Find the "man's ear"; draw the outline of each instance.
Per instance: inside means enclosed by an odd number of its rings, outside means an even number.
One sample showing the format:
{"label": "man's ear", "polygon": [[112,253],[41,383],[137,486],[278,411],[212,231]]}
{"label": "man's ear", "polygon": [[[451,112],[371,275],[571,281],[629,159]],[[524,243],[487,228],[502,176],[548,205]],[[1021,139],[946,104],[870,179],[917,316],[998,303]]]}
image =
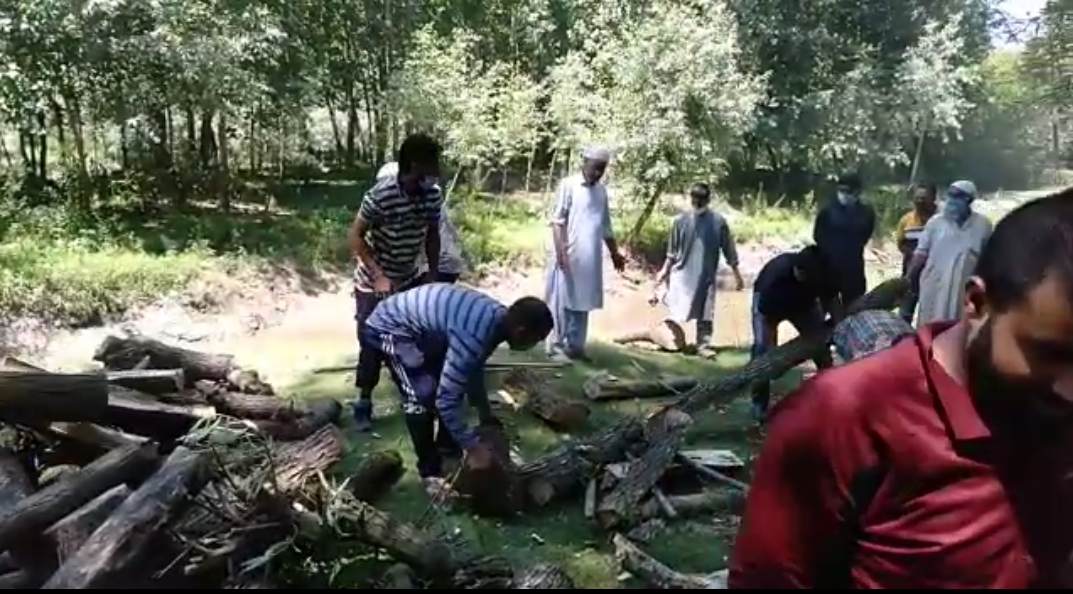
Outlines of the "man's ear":
{"label": "man's ear", "polygon": [[964,301],[963,305],[964,315],[967,320],[974,321],[982,321],[989,313],[989,309],[986,297],[986,289],[984,281],[979,276],[972,276],[966,283],[963,297]]}

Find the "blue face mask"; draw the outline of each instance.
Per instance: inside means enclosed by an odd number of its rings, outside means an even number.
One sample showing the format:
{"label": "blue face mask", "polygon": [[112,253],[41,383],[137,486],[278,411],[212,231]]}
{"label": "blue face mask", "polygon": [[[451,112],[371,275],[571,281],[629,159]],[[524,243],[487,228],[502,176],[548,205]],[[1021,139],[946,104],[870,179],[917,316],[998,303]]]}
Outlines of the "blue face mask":
{"label": "blue face mask", "polygon": [[945,201],[943,212],[946,217],[960,223],[965,221],[971,213],[971,204],[969,200],[961,197],[948,196]]}

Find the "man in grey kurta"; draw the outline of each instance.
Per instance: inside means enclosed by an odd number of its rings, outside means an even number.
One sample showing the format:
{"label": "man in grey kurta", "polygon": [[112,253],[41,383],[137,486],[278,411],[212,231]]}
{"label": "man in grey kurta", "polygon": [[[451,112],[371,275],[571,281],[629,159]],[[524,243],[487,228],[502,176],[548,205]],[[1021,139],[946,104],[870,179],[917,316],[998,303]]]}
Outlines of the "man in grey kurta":
{"label": "man in grey kurta", "polygon": [[711,190],[707,184],[697,183],[689,190],[693,211],[678,215],[672,223],[665,262],[656,279],[657,286],[668,285],[664,299],[671,319],[677,322],[696,321],[696,339],[699,352],[710,352],[713,332],[713,315],[717,275],[721,255],[725,259],[735,275],[737,290],[742,290],[744,283],[738,267],[739,263],[735,245],[729,226],[723,216],[710,210]]}
{"label": "man in grey kurta", "polygon": [[547,353],[554,358],[583,359],[587,333],[589,312],[601,308],[603,304],[603,243],[607,246],[614,268],[622,270],[625,262],[619,251],[612,232],[607,190],[600,182],[610,159],[609,151],[602,148],[589,148],[584,151],[581,173],[563,179],[558,186],[555,205],[550,218],[553,246],[550,254],[546,282],[546,300],[554,315],[554,329],[547,340]]}

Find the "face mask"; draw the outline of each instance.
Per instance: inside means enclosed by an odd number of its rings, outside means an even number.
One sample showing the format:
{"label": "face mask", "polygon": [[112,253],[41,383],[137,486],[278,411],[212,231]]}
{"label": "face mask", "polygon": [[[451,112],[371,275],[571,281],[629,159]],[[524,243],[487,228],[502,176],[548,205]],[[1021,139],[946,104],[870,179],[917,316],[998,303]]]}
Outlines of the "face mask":
{"label": "face mask", "polygon": [[969,201],[962,198],[948,197],[944,203],[943,212],[946,217],[957,222],[964,222],[968,217],[971,212],[971,206]]}
{"label": "face mask", "polygon": [[837,194],[837,198],[840,204],[847,205],[856,203],[858,199],[857,195],[851,193],[839,191]]}

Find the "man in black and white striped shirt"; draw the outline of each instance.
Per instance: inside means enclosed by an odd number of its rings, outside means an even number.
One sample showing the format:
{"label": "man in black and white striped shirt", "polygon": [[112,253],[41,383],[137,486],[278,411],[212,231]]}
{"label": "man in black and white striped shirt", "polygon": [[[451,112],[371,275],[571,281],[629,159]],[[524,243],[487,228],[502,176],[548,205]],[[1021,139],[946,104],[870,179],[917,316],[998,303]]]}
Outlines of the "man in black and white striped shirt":
{"label": "man in black and white striped shirt", "polygon": [[[440,251],[439,223],[442,201],[438,186],[439,163],[442,150],[438,142],[423,134],[412,134],[404,140],[398,151],[399,173],[393,178],[380,179],[364,197],[358,213],[349,231],[348,239],[356,260],[354,277],[357,325],[359,335],[366,319],[378,303],[388,295],[406,290],[424,282],[418,265],[420,253],[424,253],[431,271],[437,270]],[[355,383],[359,395],[354,404],[354,417],[359,430],[370,430],[372,416],[372,392],[378,383],[382,361],[380,355],[373,351],[360,350]]]}

